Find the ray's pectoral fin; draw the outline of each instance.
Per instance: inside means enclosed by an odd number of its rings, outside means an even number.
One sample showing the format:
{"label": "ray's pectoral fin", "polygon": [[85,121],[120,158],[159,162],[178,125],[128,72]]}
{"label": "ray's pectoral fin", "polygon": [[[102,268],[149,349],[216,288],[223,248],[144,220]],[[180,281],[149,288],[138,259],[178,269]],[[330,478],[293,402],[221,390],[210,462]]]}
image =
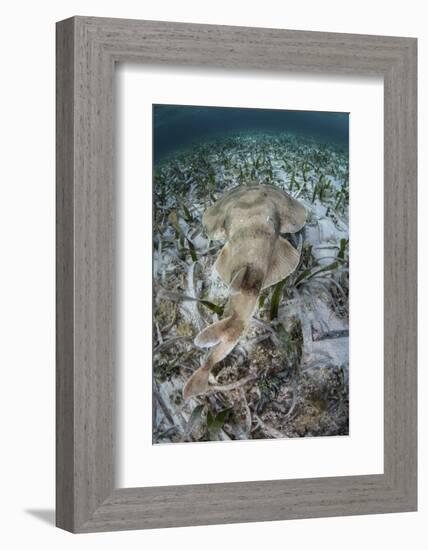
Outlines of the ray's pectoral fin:
{"label": "ray's pectoral fin", "polygon": [[228,285],[230,284],[231,275],[230,270],[230,246],[227,242],[223,247],[214,265],[214,268],[220,276],[223,281]]}
{"label": "ray's pectoral fin", "polygon": [[206,210],[203,216],[203,224],[205,228],[207,234],[210,239],[217,240],[225,238],[225,227],[224,229],[225,214],[221,207],[221,201],[218,202]]}
{"label": "ray's pectoral fin", "polygon": [[263,288],[266,288],[282,280],[292,273],[297,268],[300,258],[300,254],[286,239],[279,237],[276,242],[272,256],[272,260],[263,283]]}
{"label": "ray's pectoral fin", "polygon": [[287,196],[283,196],[278,200],[276,204],[280,218],[280,233],[294,233],[300,230],[305,225],[307,213],[305,207],[292,197],[288,195]]}
{"label": "ray's pectoral fin", "polygon": [[208,326],[204,329],[196,336],[194,341],[197,346],[202,348],[207,347],[211,347],[219,343],[222,338],[224,334],[229,328],[232,317],[231,316],[223,319]]}

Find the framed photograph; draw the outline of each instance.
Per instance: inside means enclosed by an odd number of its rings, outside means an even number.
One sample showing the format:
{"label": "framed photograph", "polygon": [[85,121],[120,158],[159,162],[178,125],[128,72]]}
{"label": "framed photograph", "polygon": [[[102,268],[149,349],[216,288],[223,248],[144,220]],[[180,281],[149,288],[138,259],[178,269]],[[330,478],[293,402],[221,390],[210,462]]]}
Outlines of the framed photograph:
{"label": "framed photograph", "polygon": [[416,39],[407,38],[80,17],[57,23],[57,526],[73,532],[86,532],[410,511],[417,508],[416,354]]}

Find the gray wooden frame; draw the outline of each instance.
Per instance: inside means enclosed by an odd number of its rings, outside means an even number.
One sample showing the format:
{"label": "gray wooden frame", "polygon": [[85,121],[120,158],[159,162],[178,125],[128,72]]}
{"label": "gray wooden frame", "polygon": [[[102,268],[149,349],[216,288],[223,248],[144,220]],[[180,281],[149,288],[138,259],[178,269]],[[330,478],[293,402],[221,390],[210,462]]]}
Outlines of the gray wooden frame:
{"label": "gray wooden frame", "polygon": [[[416,39],[410,38],[342,34],[129,20],[76,17],[57,23],[57,464],[57,526],[73,532],[84,532],[288,519],[293,518],[413,511],[417,508],[416,275]],[[114,485],[115,434],[114,430],[115,296],[115,218],[113,98],[115,62],[201,66],[257,71],[307,71],[381,75],[384,79],[384,220],[385,224],[384,401],[384,474],[375,475],[200,485],[117,489]]]}

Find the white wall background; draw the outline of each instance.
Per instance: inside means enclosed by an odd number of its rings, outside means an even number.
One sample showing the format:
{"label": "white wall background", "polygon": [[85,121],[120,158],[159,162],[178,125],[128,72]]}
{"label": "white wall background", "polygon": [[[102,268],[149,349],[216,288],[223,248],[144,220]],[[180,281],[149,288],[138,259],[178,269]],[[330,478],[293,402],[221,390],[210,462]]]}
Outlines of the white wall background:
{"label": "white wall background", "polygon": [[[143,2],[128,0],[70,0],[66,2],[47,0],[36,2],[16,0],[2,6],[1,43],[0,132],[1,140],[0,259],[0,362],[2,373],[0,400],[1,521],[0,542],[4,548],[34,547],[43,549],[152,548],[230,548],[236,545],[250,549],[272,546],[300,549],[359,549],[364,546],[372,548],[382,545],[390,549],[421,548],[426,544],[427,501],[428,491],[426,468],[420,467],[420,509],[419,513],[205,527],[72,536],[53,527],[54,486],[54,92],[54,22],[72,15],[88,15],[345,32],[415,36],[419,37],[420,212],[427,203],[427,163],[424,157],[427,144],[427,96],[428,30],[423,2],[415,0],[405,2],[353,0],[310,0],[295,2],[265,0],[255,3],[248,0],[216,0],[209,3],[195,0],[147,0]],[[428,463],[427,426],[428,406],[425,397],[428,378],[426,369],[420,368],[420,465]],[[427,217],[421,215],[420,241],[422,249],[428,226]],[[426,256],[420,250],[421,281],[428,277]],[[428,330],[426,312],[420,307],[420,335]],[[420,365],[427,364],[428,354],[421,345]],[[427,301],[426,287],[420,286],[421,306]]]}

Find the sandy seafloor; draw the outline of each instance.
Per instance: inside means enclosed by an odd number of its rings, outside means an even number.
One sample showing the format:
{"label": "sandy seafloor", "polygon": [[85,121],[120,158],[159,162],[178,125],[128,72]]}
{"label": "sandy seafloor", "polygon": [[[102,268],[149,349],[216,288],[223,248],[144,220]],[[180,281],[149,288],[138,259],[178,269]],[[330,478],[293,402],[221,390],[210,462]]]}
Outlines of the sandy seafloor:
{"label": "sandy seafloor", "polygon": [[[349,271],[348,206],[349,197],[348,152],[344,147],[289,133],[246,133],[232,135],[189,147],[166,157],[154,167],[153,290],[153,443],[347,435],[349,423],[348,291]],[[288,238],[302,250],[300,265],[284,282],[263,291],[249,330],[230,355],[214,368],[210,379],[211,389],[206,395],[183,402],[182,387],[194,370],[200,366],[207,351],[196,348],[192,340],[202,328],[220,318],[228,295],[227,288],[212,268],[223,243],[207,240],[201,221],[204,210],[229,189],[255,181],[272,184],[287,191],[303,203],[308,211],[307,223],[300,233]]]}

